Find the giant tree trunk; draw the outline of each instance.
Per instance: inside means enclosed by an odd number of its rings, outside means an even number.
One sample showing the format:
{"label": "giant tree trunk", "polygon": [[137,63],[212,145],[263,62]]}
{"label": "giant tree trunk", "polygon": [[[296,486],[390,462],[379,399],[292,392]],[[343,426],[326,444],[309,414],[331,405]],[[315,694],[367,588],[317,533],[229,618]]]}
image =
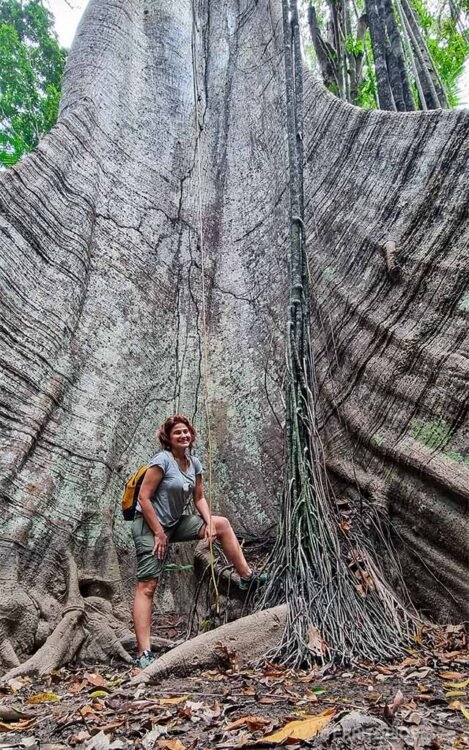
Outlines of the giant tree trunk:
{"label": "giant tree trunk", "polygon": [[[30,652],[44,641],[66,607],[67,574],[56,576],[66,548],[73,553],[82,594],[104,592],[116,611],[132,577],[132,544],[117,507],[123,479],[155,450],[154,428],[177,409],[194,418],[202,436],[198,450],[204,459],[204,446],[201,267],[204,263],[209,353],[208,384],[214,460],[214,506],[229,516],[238,532],[262,534],[276,522],[283,460],[281,430],[287,266],[287,162],[280,2],[204,1],[90,0],[68,61],[59,123],[31,156],[0,177],[0,246],[2,262],[2,358],[1,473],[4,561],[19,557],[18,568],[0,588],[19,591],[31,602],[33,586],[50,594],[49,627],[17,623],[13,598],[2,596],[2,627],[8,630],[7,662],[13,667],[22,643]],[[321,387],[321,426],[329,471],[337,486],[355,487],[380,507],[386,516],[416,602],[437,617],[462,617],[469,597],[462,572],[465,558],[464,504],[468,497],[467,394],[467,160],[469,117],[464,113],[437,112],[408,115],[360,111],[332,97],[308,77],[305,89],[305,210],[313,287],[315,364]],[[399,284],[395,259],[403,266]],[[195,101],[201,125],[195,129]]]}

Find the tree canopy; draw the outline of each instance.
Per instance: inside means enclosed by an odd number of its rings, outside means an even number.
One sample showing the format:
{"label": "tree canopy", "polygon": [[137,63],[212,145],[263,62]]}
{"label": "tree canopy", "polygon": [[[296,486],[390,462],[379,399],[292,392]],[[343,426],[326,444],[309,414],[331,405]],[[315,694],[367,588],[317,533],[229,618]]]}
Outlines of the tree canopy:
{"label": "tree canopy", "polygon": [[25,3],[18,0],[0,0],[0,162],[5,166],[12,166],[23,154],[32,150],[56,122],[60,97],[61,82],[67,51],[60,46],[54,28],[54,18],[39,0],[29,0]]}

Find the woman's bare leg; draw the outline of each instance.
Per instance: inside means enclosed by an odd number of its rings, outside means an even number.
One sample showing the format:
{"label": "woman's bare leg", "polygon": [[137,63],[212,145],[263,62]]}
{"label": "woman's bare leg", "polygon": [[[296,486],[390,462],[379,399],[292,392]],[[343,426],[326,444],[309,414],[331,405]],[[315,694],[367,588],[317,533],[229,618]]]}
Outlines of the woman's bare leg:
{"label": "woman's bare leg", "polygon": [[139,657],[145,651],[151,650],[151,626],[153,598],[157,585],[157,579],[145,581],[138,581],[136,587],[133,606],[133,619],[137,642],[137,652]]}
{"label": "woman's bare leg", "polygon": [[[224,552],[238,573],[242,578],[249,578],[252,572],[244,556],[242,549],[229,521],[225,517],[217,516],[212,516],[212,526],[217,538],[220,542]],[[199,535],[203,539],[205,535],[206,524],[201,529]]]}

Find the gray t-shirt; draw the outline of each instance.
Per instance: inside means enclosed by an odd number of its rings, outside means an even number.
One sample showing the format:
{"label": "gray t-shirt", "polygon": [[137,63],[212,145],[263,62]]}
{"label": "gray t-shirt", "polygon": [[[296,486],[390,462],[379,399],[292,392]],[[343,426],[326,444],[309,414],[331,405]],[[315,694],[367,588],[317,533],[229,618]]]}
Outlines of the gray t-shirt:
{"label": "gray t-shirt", "polygon": [[[192,497],[197,475],[203,472],[200,460],[194,456],[189,456],[189,468],[183,472],[171,452],[163,450],[153,456],[149,462],[149,467],[158,466],[163,471],[163,477],[152,499],[152,503],[158,519],[163,526],[170,527],[176,524]],[[141,510],[138,504],[136,510]]]}

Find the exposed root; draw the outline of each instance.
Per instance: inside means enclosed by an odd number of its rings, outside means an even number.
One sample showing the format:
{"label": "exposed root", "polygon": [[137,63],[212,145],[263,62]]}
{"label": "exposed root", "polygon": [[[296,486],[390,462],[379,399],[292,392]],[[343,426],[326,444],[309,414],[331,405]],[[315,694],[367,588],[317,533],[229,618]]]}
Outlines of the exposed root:
{"label": "exposed root", "polygon": [[73,658],[85,637],[85,632],[82,626],[84,614],[83,608],[77,607],[66,613],[59,624],[40,649],[24,663],[12,669],[1,679],[3,683],[13,678],[33,674],[45,675]]}
{"label": "exposed root", "polygon": [[255,613],[198,636],[173,649],[155,661],[133,678],[132,683],[156,683],[168,676],[178,674],[185,675],[199,669],[205,669],[217,666],[226,658],[226,652],[235,653],[236,661],[241,665],[258,659],[269,650],[277,647],[280,642],[286,621],[287,607],[283,605]]}

